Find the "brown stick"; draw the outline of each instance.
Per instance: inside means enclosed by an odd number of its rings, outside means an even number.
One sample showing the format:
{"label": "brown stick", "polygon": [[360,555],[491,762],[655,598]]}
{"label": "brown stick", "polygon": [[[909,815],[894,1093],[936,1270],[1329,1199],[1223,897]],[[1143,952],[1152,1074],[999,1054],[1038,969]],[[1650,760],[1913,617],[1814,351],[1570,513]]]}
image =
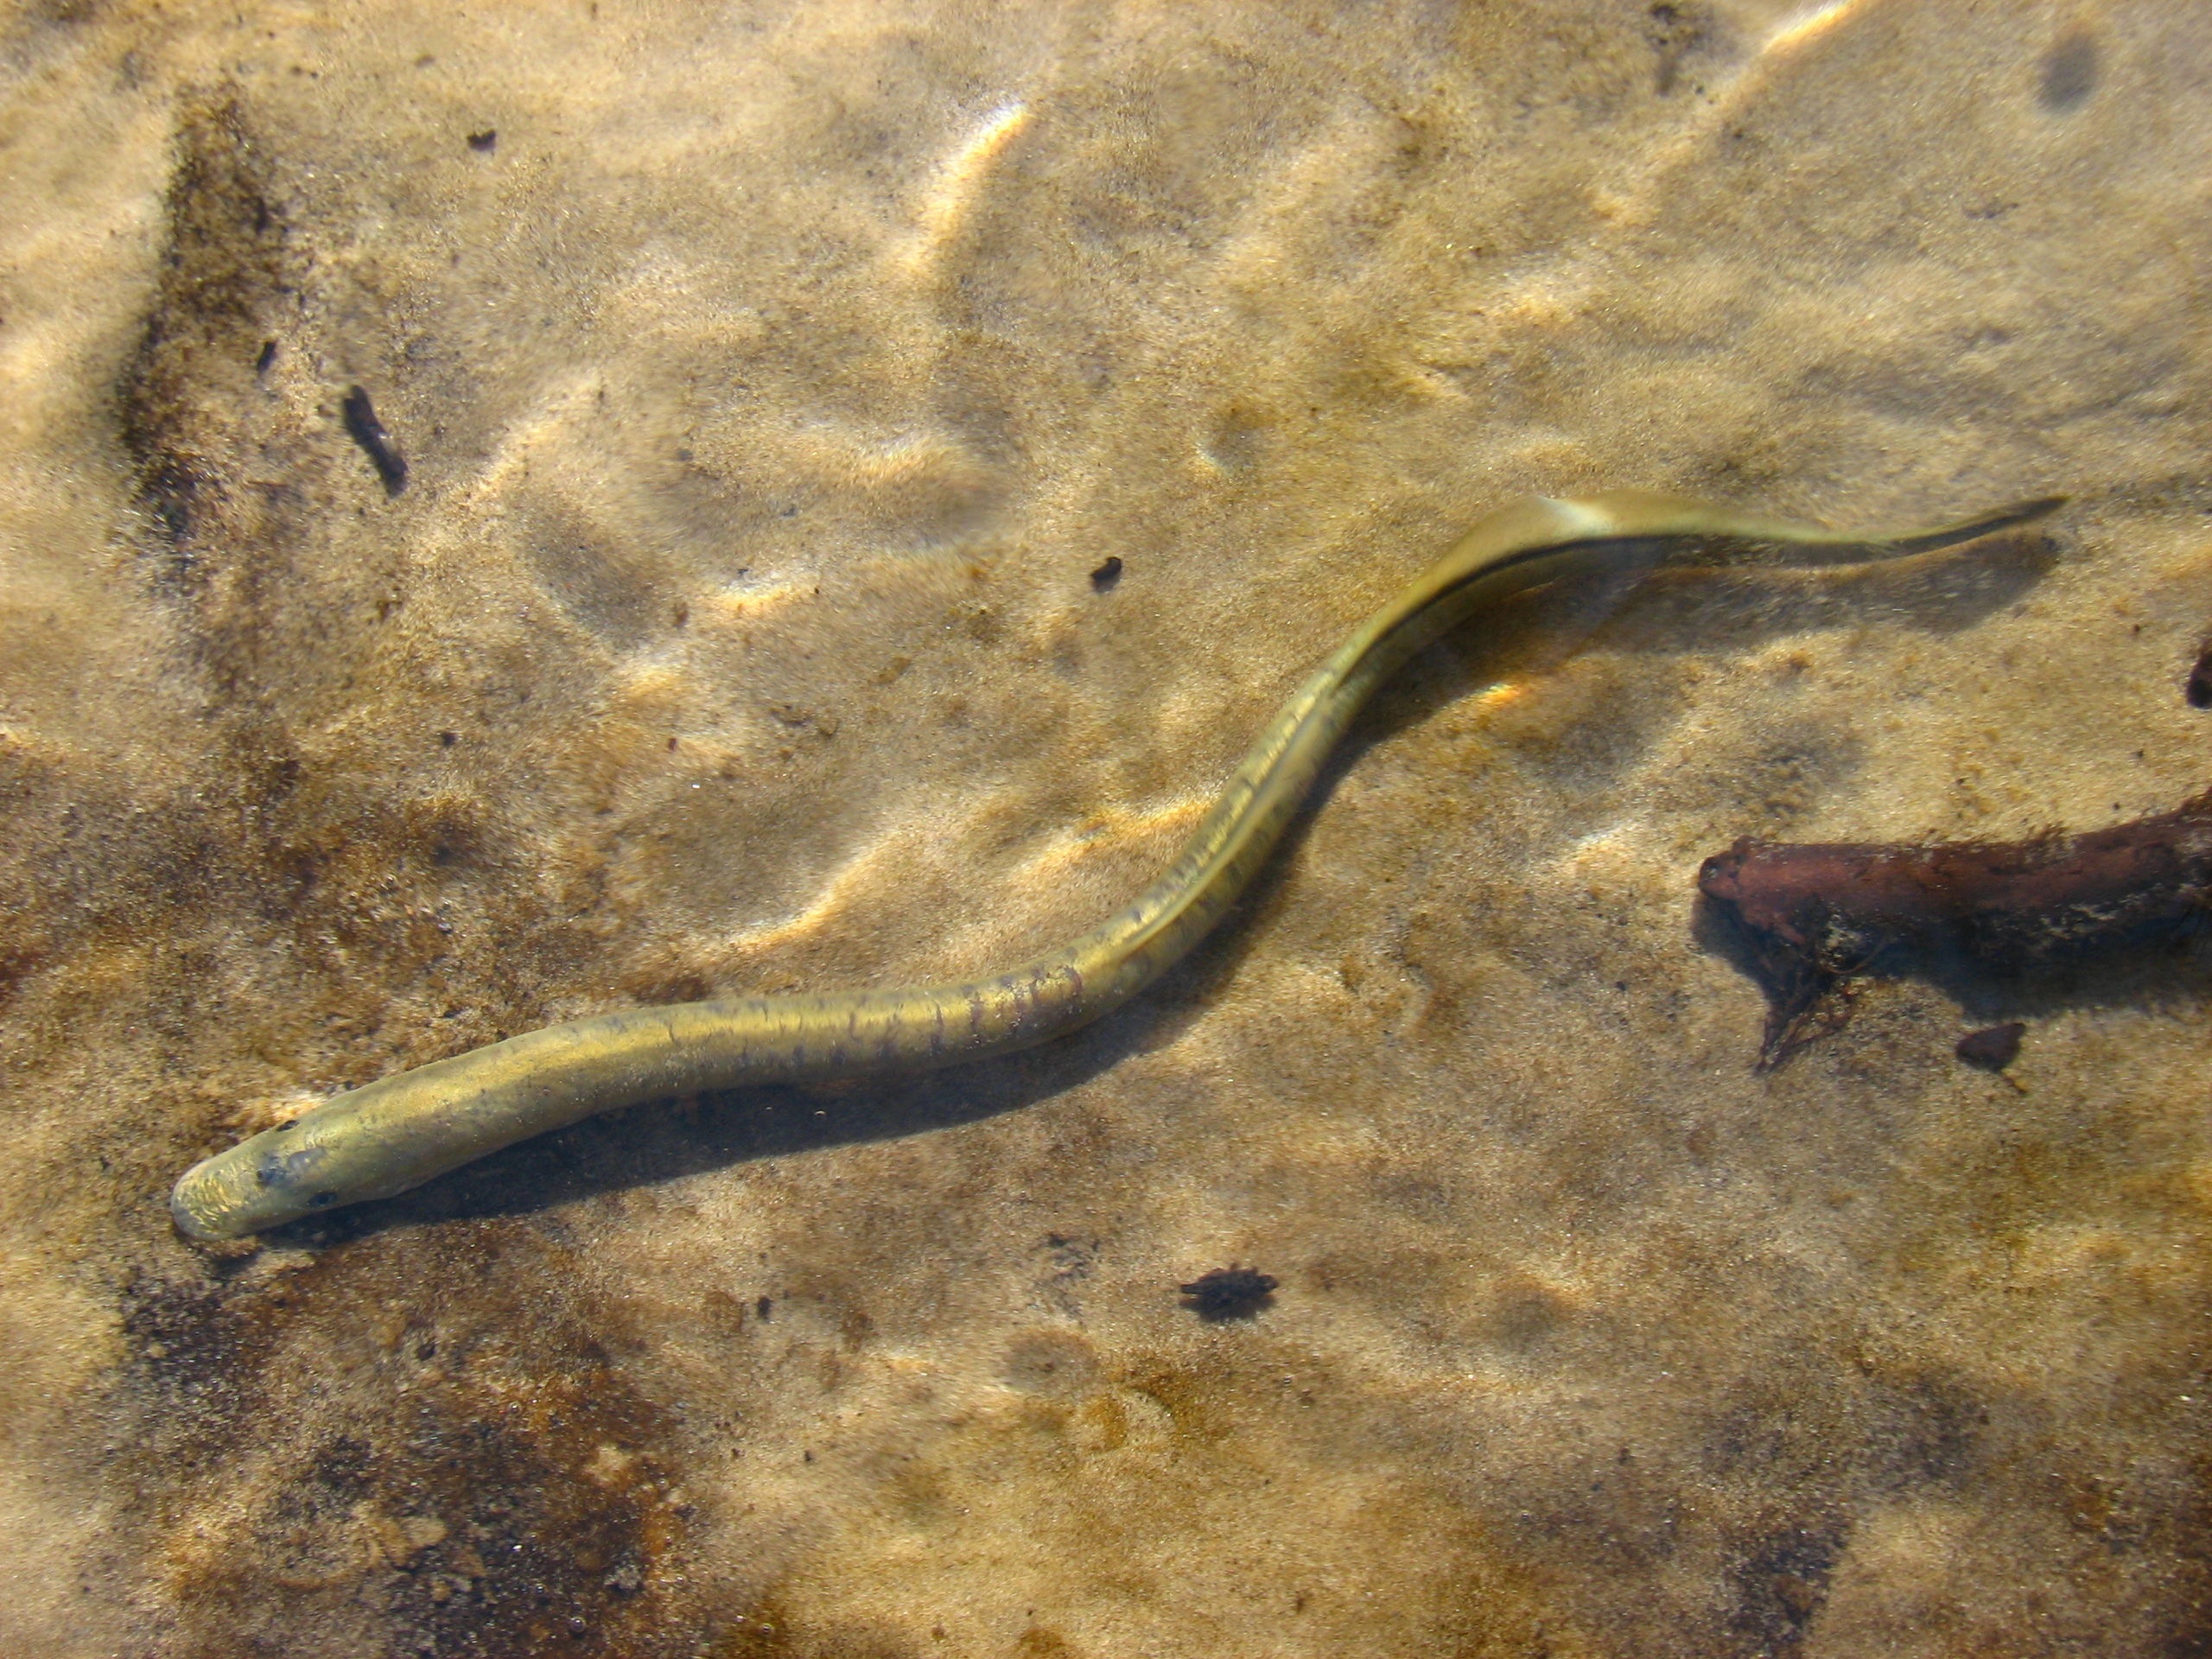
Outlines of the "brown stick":
{"label": "brown stick", "polygon": [[2056,831],[2018,843],[1777,844],[1743,840],[1700,867],[1700,890],[1740,931],[1771,1001],[1760,1065],[1767,1070],[1841,1022],[1847,1013],[1834,1007],[1808,1031],[1831,990],[1848,997],[1850,980],[1966,960],[2001,973],[2017,973],[2184,931],[2212,906],[2212,790],[2172,811],[2073,836]]}

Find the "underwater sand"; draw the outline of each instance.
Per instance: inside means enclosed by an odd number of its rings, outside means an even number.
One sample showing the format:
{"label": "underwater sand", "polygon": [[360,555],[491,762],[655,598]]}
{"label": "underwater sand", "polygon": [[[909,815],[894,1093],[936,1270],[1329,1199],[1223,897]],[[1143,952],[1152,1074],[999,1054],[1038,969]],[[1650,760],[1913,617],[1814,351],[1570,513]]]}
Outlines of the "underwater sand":
{"label": "underwater sand", "polygon": [[[1760,990],[1699,931],[1696,868],[1737,838],[2005,837],[2162,811],[2212,783],[2212,720],[2180,695],[2212,617],[2212,372],[2200,285],[2212,238],[2212,21],[2190,0],[1329,5],[162,5],[19,3],[0,29],[0,1653],[156,1659],[392,1655],[1074,1659],[2192,1655],[2212,1644],[2212,974],[2186,951],[2112,963],[2042,991],[1873,983],[1845,1029],[1759,1075]],[[1007,963],[1090,925],[1151,877],[1279,700],[1338,638],[1489,505],[1632,482],[1847,524],[1910,524],[2064,491],[2052,541],[1871,573],[1583,585],[1468,628],[1421,658],[1363,721],[1320,810],[1220,936],[1142,1001],[1058,1047],[916,1084],[733,1096],[608,1118],[237,1254],[194,1251],[169,1230],[167,1187],[192,1160],[329,1092],[542,1023],[646,1001],[925,981]],[[1255,1318],[1201,1321],[1175,1287],[1235,1262],[1281,1281]],[[342,416],[359,385],[410,469],[390,494]],[[2026,1046],[2003,1077],[1952,1057],[1966,1030],[2020,1018]]]}

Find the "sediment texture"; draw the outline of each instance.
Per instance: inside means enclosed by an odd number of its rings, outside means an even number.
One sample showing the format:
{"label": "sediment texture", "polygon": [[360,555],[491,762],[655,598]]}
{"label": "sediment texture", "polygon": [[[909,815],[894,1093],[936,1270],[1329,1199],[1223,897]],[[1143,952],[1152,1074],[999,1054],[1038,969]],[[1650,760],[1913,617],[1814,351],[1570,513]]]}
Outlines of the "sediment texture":
{"label": "sediment texture", "polygon": [[[2210,980],[2186,950],[2024,987],[1870,986],[1845,1032],[1759,1077],[1760,992],[1698,925],[1696,867],[1735,840],[2005,839],[2141,817],[2202,791],[2212,720],[2182,695],[2212,620],[2212,391],[2197,301],[2212,166],[2212,31],[2183,3],[1285,7],[626,6],[560,8],[22,6],[0,24],[0,1205],[2,1649],[60,1655],[1536,1656],[2188,1655],[2212,1641],[2206,1518]],[[1870,573],[1575,587],[1437,646],[1372,710],[1319,811],[1221,936],[1146,998],[1063,1045],[912,1085],[714,1098],[595,1122],[246,1255],[196,1253],[168,1230],[167,1186],[196,1157],[331,1091],[542,1023],[649,1001],[949,979],[1014,961],[1103,917],[1149,880],[1290,685],[1486,505],[1636,482],[1851,524],[1929,522],[2053,490],[2076,497],[2055,543]],[[1236,1262],[1279,1281],[1253,1318],[1201,1320],[1175,1287]],[[2004,1077],[1952,1058],[1972,1024],[2030,1023]],[[346,415],[357,386],[408,470],[394,493]]]}

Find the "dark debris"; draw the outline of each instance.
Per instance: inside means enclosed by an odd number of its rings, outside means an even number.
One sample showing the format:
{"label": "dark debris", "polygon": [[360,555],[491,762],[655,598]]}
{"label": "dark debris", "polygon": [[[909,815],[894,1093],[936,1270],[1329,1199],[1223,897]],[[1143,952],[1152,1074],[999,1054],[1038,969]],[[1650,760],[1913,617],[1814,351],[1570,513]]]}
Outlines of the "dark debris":
{"label": "dark debris", "polygon": [[1249,1319],[1271,1304],[1271,1297],[1280,1282],[1273,1276],[1232,1263],[1229,1268],[1214,1269],[1179,1287],[1186,1305],[1203,1320],[1211,1323]]}
{"label": "dark debris", "polygon": [[2026,1028],[2025,1023],[2015,1021],[1994,1025],[1972,1032],[1961,1039],[1955,1046],[1955,1056],[1963,1063],[1992,1071],[2001,1071],[2017,1058]]}
{"label": "dark debris", "polygon": [[409,467],[377,416],[368,393],[359,385],[351,387],[341,402],[342,421],[348,434],[365,454],[378,474],[387,495],[396,497],[405,487]]}
{"label": "dark debris", "polygon": [[2200,653],[2184,684],[2184,698],[2190,707],[2199,709],[2212,709],[2212,643],[2208,643]]}

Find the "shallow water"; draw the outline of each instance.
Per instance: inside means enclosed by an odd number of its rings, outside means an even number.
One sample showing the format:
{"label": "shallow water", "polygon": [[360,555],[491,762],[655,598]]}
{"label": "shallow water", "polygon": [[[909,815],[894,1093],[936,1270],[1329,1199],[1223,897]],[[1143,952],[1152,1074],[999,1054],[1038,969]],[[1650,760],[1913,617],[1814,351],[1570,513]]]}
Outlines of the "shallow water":
{"label": "shallow water", "polygon": [[[2211,719],[2182,694],[2212,620],[2202,270],[2212,166],[2212,26],[2187,4],[1552,3],[1507,7],[692,7],[21,8],[0,29],[0,894],[6,1553],[0,1648],[107,1655],[2182,1655],[2206,1643],[2207,976],[2187,950],[2134,953],[2037,985],[1869,982],[1843,1029],[1760,1074],[1761,992],[1698,922],[1697,867],[1733,842],[2018,837],[2161,812],[2202,789]],[[1279,700],[1347,630],[1491,505],[1636,482],[1848,524],[1912,524],[2063,491],[2052,535],[1877,572],[1579,586],[1474,625],[1419,659],[1366,717],[1317,813],[1223,933],[1144,1001],[1059,1046],[913,1084],[719,1098],[607,1119],[236,1255],[187,1248],[163,1206],[186,1164],[333,1090],[543,1023],[642,1001],[921,981],[1009,963],[1094,922],[1150,878]],[[1279,1281],[1249,1319],[1202,1319],[1177,1287],[1236,1263]],[[2029,1030],[2002,1076],[1954,1058],[1967,1030],[2017,1019]],[[344,413],[357,385],[407,469],[391,493]]]}

